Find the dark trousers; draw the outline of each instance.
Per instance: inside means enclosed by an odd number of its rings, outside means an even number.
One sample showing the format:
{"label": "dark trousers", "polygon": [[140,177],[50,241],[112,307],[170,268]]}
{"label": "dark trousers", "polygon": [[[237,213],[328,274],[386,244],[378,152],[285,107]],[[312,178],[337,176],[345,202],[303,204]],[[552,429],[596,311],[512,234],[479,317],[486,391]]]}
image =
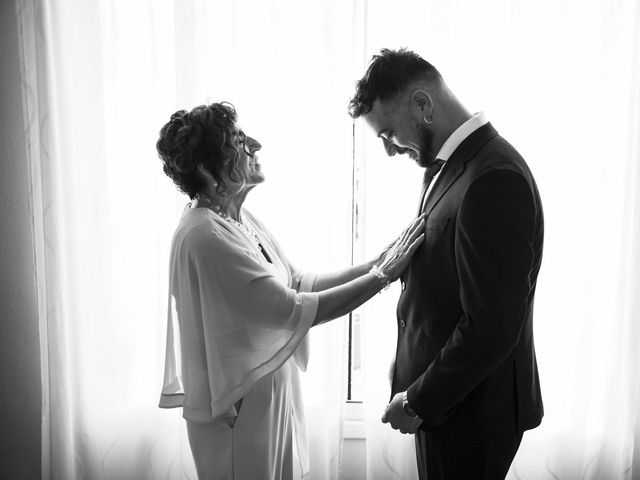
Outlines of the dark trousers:
{"label": "dark trousers", "polygon": [[415,435],[419,480],[504,480],[522,439],[522,432],[515,437],[482,443],[447,439],[419,430]]}

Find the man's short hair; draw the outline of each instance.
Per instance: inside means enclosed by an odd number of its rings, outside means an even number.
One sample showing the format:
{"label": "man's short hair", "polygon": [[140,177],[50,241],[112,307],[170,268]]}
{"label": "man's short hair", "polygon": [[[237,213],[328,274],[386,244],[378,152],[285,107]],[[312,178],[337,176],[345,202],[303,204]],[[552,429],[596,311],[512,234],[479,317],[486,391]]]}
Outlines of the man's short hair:
{"label": "man's short hair", "polygon": [[357,118],[369,112],[375,100],[386,101],[405,89],[410,83],[420,78],[424,78],[430,81],[441,81],[442,77],[435,67],[412,51],[403,48],[398,50],[382,49],[379,55],[374,55],[370,64],[363,78],[356,83],[356,92],[349,104],[349,112],[352,118]]}

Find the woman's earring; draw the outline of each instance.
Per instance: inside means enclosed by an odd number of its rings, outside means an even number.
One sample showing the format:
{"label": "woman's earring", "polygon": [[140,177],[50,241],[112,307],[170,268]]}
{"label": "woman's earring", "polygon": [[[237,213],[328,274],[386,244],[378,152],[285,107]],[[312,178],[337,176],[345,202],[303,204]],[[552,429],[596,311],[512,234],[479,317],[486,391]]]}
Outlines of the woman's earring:
{"label": "woman's earring", "polygon": [[431,115],[427,116],[424,116],[423,119],[426,124],[431,124],[433,121],[433,116]]}

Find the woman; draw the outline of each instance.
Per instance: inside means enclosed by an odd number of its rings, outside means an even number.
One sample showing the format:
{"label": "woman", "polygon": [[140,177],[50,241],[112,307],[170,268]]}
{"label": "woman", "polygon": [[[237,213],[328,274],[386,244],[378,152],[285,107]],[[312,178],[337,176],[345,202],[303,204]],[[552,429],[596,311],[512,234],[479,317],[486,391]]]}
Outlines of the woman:
{"label": "woman", "polygon": [[304,274],[290,264],[280,246],[261,222],[242,207],[247,194],[265,179],[256,154],[262,145],[238,128],[236,112],[229,103],[215,103],[177,112],[161,130],[157,147],[165,172],[192,201],[185,210],[173,238],[170,263],[170,286],[165,374],[160,407],[182,407],[195,464],[200,479],[299,479],[308,469],[304,423],[298,369],[305,369],[308,355],[306,335],[311,327],[342,316],[359,306],[399,276],[423,238],[424,221],[420,218],[413,222],[390,249],[381,255],[379,265],[371,262],[326,275]]}

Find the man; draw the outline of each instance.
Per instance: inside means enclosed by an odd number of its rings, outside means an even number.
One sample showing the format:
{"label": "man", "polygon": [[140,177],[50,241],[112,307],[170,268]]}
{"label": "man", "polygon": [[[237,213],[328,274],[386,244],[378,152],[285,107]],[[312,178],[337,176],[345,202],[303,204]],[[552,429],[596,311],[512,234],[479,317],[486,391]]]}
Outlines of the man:
{"label": "man", "polygon": [[383,143],[387,154],[406,153],[425,169],[425,181],[419,211],[427,214],[425,239],[402,278],[402,290],[397,309],[398,339],[390,402],[382,418],[403,433],[415,433],[420,479],[504,479],[525,431],[540,425],[543,412],[533,338],[533,302],[543,243],[543,214],[538,190],[527,164],[514,148],[498,134],[482,113],[471,115],[448,88],[437,69],[416,54],[406,50],[383,50],[373,59],[350,104],[351,117],[363,117]]}

